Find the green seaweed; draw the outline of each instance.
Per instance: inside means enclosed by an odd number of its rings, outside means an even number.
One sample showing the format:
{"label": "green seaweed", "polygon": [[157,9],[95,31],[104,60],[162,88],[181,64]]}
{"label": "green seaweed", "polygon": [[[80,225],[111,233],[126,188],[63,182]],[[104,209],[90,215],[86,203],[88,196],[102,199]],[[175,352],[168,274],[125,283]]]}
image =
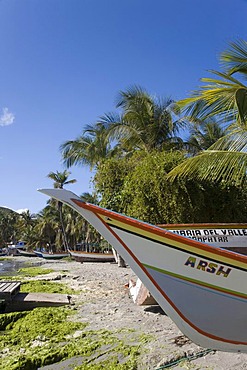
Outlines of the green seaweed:
{"label": "green seaweed", "polygon": [[21,280],[19,276],[12,276],[6,275],[2,275],[1,277],[0,275],[0,280],[9,281],[19,281]]}
{"label": "green seaweed", "polygon": [[[20,312],[0,315],[0,355],[1,359],[0,370],[35,370],[46,365],[54,364],[58,362],[69,361],[74,364],[74,370],[93,369],[97,370],[106,369],[133,370],[137,368],[138,359],[150,337],[136,332],[132,329],[123,329],[113,332],[105,330],[91,331],[86,331],[87,324],[80,322],[76,322],[77,316],[73,314],[77,312],[68,306],[64,307],[37,308],[32,311]],[[59,282],[26,279],[35,276],[47,274],[54,271],[40,267],[26,267],[19,270],[18,275],[7,279],[9,280],[21,280],[21,292],[73,294],[79,293]]]}
{"label": "green seaweed", "polygon": [[[13,341],[17,341],[21,345],[27,343],[39,333],[39,336],[45,337],[48,339],[59,341],[64,339],[64,335],[71,333],[75,329],[76,329],[82,325],[70,321],[63,325],[68,315],[69,311],[64,309],[53,308],[49,308],[43,308],[35,309],[29,312],[24,316],[20,318],[15,322],[11,323],[12,329],[12,334],[14,337]],[[8,326],[5,328],[8,330]]]}
{"label": "green seaweed", "polygon": [[48,274],[54,272],[54,270],[40,267],[23,267],[25,268],[20,268],[18,271],[18,273],[22,276],[28,277],[32,277],[42,275]]}
{"label": "green seaweed", "polygon": [[22,281],[20,290],[21,292],[38,293],[49,293],[70,294],[79,294],[80,292],[73,290],[75,289],[70,288],[67,286],[57,282],[53,282],[40,280],[33,280],[29,281]]}
{"label": "green seaweed", "polygon": [[33,277],[42,275],[46,275],[50,273],[54,272],[54,270],[40,267],[33,267],[27,266],[29,267],[25,267],[21,268],[18,270],[16,275],[10,275],[12,276],[7,275],[3,276],[0,277],[0,280],[21,280],[21,281],[27,277]]}
{"label": "green seaweed", "polygon": [[6,314],[1,314],[0,317],[0,330],[3,331],[7,326],[8,325],[15,322],[20,318],[26,315],[28,313],[25,311],[23,312],[13,312]]}
{"label": "green seaweed", "polygon": [[[44,364],[59,361],[68,355],[69,351],[65,346],[61,347],[59,342],[66,343],[68,340],[67,336],[78,330],[84,330],[86,323],[77,323],[66,319],[73,311],[63,308],[52,308],[37,308],[29,312],[22,313],[22,316],[13,315],[12,320],[5,327],[4,335],[0,335],[0,347],[2,362],[0,369],[12,370],[17,369],[35,369]],[[2,320],[6,324],[10,319],[10,314],[4,314]],[[6,347],[8,356],[3,356],[6,352]]]}
{"label": "green seaweed", "polygon": [[[143,347],[143,343],[149,340],[147,336],[138,334],[133,331],[120,330],[114,333],[106,330],[92,331],[86,331],[87,324],[76,321],[76,316],[70,316],[76,312],[67,307],[51,308],[37,308],[32,311],[13,314],[3,314],[0,321],[2,330],[5,328],[4,335],[0,335],[0,355],[1,357],[0,370],[35,370],[40,367],[58,362],[67,359],[79,359],[74,369],[78,370],[91,369],[99,370],[105,368],[111,370],[115,369],[124,370],[136,369],[139,355]],[[129,339],[130,334],[136,339],[131,342],[131,346]]]}

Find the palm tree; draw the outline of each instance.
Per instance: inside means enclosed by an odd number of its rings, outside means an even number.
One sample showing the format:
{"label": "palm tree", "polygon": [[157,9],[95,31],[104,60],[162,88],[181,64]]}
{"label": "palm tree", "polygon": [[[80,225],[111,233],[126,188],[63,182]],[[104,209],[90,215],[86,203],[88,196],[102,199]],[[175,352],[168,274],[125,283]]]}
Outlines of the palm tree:
{"label": "palm tree", "polygon": [[190,135],[187,142],[188,150],[192,155],[198,154],[200,152],[209,148],[222,137],[225,135],[225,131],[216,121],[212,119],[193,123],[190,129]]}
{"label": "palm tree", "polygon": [[149,94],[142,88],[137,86],[133,86],[125,91],[121,91],[117,99],[117,108],[121,108],[123,112],[115,122],[110,115],[109,134],[111,138],[119,140],[123,149],[131,151],[139,149],[149,152],[155,149],[164,149],[177,148],[183,145],[182,139],[177,136],[180,128],[184,126],[184,121],[180,119],[174,119],[180,112],[176,103],[171,98],[163,99],[158,97],[154,97]]}
{"label": "palm tree", "polygon": [[125,91],[120,92],[117,101],[116,107],[121,109],[121,113],[109,113],[102,115],[95,124],[86,126],[81,136],[73,140],[64,142],[60,147],[64,164],[68,168],[74,165],[89,165],[91,169],[97,167],[101,160],[107,158],[124,155],[138,149],[150,152],[154,149],[161,149],[180,148],[184,145],[182,139],[178,137],[179,129],[186,123],[180,119],[175,119],[179,113],[179,109],[176,103],[171,99],[163,99],[149,95],[143,88],[135,86]]}
{"label": "palm tree", "polygon": [[15,212],[11,211],[9,212],[5,212],[0,210],[0,247],[4,247],[5,246],[10,242],[16,242],[16,236],[17,238],[16,231],[16,223],[18,219],[19,215]]}
{"label": "palm tree", "polygon": [[[55,171],[57,172],[51,172],[46,176],[49,178],[53,180],[54,182],[54,188],[58,188],[61,189],[66,185],[75,183],[77,181],[76,179],[68,180],[68,178],[71,173],[66,170],[62,172]],[[62,209],[63,211],[63,206],[62,202],[57,201],[59,202],[57,202],[59,214],[60,216],[60,220],[62,232],[64,243],[66,250],[68,249],[68,244],[66,236],[64,224],[63,219],[63,214]]]}
{"label": "palm tree", "polygon": [[16,227],[18,231],[18,239],[20,240],[24,240],[27,244],[27,249],[28,249],[32,248],[35,240],[35,236],[34,229],[36,221],[36,216],[35,214],[31,214],[29,210],[26,211],[21,213],[16,223]]}
{"label": "palm tree", "polygon": [[222,54],[220,59],[225,71],[221,72],[211,71],[219,78],[205,78],[201,80],[206,83],[200,90],[193,93],[191,97],[179,102],[188,116],[198,119],[203,119],[215,117],[219,123],[227,125],[226,135],[221,138],[207,150],[202,152],[194,158],[190,158],[172,171],[169,176],[173,179],[179,176],[196,176],[202,179],[207,179],[224,182],[240,186],[246,184],[247,158],[247,85],[232,76],[238,74],[240,79],[246,78],[247,74],[247,42],[241,40],[230,44],[230,48]]}
{"label": "palm tree", "polygon": [[[64,207],[64,218],[66,221],[66,232],[70,238],[70,244],[75,246],[77,242],[89,243],[96,242],[99,238],[99,233],[94,229],[92,229],[91,225],[75,211],[74,211],[69,207]],[[95,196],[89,193],[84,193],[80,196],[83,201],[92,203],[97,204],[97,200]]]}
{"label": "palm tree", "polygon": [[63,143],[60,148],[62,155],[64,165],[68,168],[74,165],[88,165],[92,169],[97,166],[102,159],[110,157],[114,153],[114,149],[112,149],[109,141],[108,134],[108,124],[102,120],[103,121],[97,122],[93,125],[87,125],[83,131],[82,135],[74,140],[70,140]]}
{"label": "palm tree", "polygon": [[51,172],[46,176],[49,178],[54,181],[54,188],[58,188],[63,189],[64,186],[66,185],[75,183],[77,181],[76,179],[68,180],[68,176],[69,177],[71,173],[66,170],[62,172],[55,171],[57,172]]}
{"label": "palm tree", "polygon": [[36,247],[40,248],[41,247],[46,247],[47,245],[51,246],[55,243],[56,236],[60,229],[60,222],[58,217],[57,210],[51,205],[47,205],[37,216],[37,222],[34,229],[38,237],[38,239]]}

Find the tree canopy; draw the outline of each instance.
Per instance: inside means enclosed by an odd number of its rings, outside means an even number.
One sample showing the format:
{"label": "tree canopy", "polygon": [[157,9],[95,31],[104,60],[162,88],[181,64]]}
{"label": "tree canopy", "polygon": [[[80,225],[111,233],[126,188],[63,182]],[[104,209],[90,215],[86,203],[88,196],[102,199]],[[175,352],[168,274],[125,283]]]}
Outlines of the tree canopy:
{"label": "tree canopy", "polygon": [[171,183],[167,178],[167,174],[175,167],[184,160],[184,153],[176,151],[154,151],[149,153],[143,152],[137,152],[130,158],[113,159],[102,162],[95,176],[94,183],[96,191],[101,199],[100,203],[102,206],[154,224],[167,223],[219,222],[244,222],[246,213],[246,204],[247,196],[246,189],[241,190],[233,186],[224,186],[221,184],[216,185],[209,181],[188,179],[184,179]]}
{"label": "tree canopy", "polygon": [[[245,186],[246,182],[247,164],[247,87],[245,82],[247,75],[247,42],[240,40],[239,41],[231,43],[229,49],[222,53],[220,60],[224,70],[223,72],[211,71],[218,78],[203,78],[202,80],[205,84],[199,90],[194,92],[191,97],[183,100],[178,103],[188,117],[194,119],[207,119],[213,117],[221,124],[227,124],[226,134],[206,150],[202,152],[197,156],[187,160],[172,171],[170,175],[172,179],[179,177],[193,176],[202,179],[208,179],[238,186]],[[232,76],[236,74],[240,76],[240,80]]]}

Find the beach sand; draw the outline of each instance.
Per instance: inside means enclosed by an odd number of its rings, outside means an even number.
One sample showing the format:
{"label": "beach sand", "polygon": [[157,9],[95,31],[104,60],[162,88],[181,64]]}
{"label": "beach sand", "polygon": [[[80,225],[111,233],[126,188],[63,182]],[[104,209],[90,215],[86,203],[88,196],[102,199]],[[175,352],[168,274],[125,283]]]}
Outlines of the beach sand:
{"label": "beach sand", "polygon": [[[198,346],[185,337],[171,320],[158,306],[138,306],[134,304],[125,285],[131,279],[135,280],[136,276],[130,268],[119,268],[117,264],[105,263],[80,263],[73,261],[62,260],[56,261],[45,261],[41,259],[27,259],[33,262],[41,261],[45,268],[50,268],[55,271],[50,274],[35,278],[58,281],[80,291],[80,295],[72,295],[72,301],[77,309],[77,320],[89,323],[87,329],[92,330],[106,329],[111,331],[123,328],[132,329],[139,333],[144,333],[150,336],[151,340],[143,345],[144,352],[138,361],[138,369],[143,370],[160,368],[170,362],[174,362],[182,358],[183,362],[178,362],[172,369],[215,369],[219,370],[234,369],[247,369],[247,354],[212,351],[205,355],[186,362],[186,356],[195,355],[196,358],[205,349]],[[42,369],[62,369],[66,370],[66,362],[61,368],[61,364],[47,366]],[[19,260],[28,260],[24,257],[13,257]]]}

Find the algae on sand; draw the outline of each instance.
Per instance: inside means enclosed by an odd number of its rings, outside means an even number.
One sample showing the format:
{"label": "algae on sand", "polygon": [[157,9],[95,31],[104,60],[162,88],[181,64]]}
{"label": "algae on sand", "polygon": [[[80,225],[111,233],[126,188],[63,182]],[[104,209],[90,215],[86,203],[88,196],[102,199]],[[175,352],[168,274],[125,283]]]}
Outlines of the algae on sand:
{"label": "algae on sand", "polygon": [[[83,330],[87,324],[78,323],[67,320],[68,315],[74,311],[64,308],[49,308],[37,308],[32,311],[22,313],[21,318],[17,312],[15,318],[13,313],[9,314],[4,314],[0,316],[0,327],[3,320],[7,323],[4,334],[0,336],[0,348],[2,360],[0,367],[1,370],[35,369],[43,365],[58,361],[67,355],[69,347],[66,338],[66,336],[78,330]],[[8,320],[11,314],[11,319],[8,324]],[[61,346],[60,342],[67,343]]]}
{"label": "algae on sand", "polygon": [[54,271],[53,269],[49,269],[40,267],[23,267],[18,270],[18,274],[19,272],[20,276],[27,277],[33,277],[35,276],[48,274],[53,272]]}
{"label": "algae on sand", "polygon": [[135,344],[130,345],[129,339],[123,335],[119,339],[119,332],[115,333],[103,330],[99,331],[86,331],[87,324],[73,321],[71,315],[76,312],[69,307],[36,308],[32,311],[28,311],[20,313],[4,314],[0,316],[0,325],[3,335],[0,335],[0,347],[1,359],[0,370],[34,370],[46,365],[53,364],[63,360],[79,356],[81,357],[81,363],[73,368],[78,370],[91,369],[117,369],[126,370],[135,369],[141,346],[143,339],[136,336]]}
{"label": "algae on sand", "polygon": [[24,267],[15,272],[16,275],[10,275],[12,276],[5,275],[0,277],[0,280],[4,280],[8,279],[9,280],[22,280],[28,277],[33,277],[42,275],[46,275],[53,272],[55,270],[39,267]]}
{"label": "algae on sand", "polygon": [[[25,278],[30,278],[43,275],[47,275],[54,272],[54,270],[40,267],[25,267],[18,270],[18,275],[9,277],[7,277],[8,280],[16,280],[21,281],[21,286],[20,291],[27,293],[48,293],[71,294],[79,294],[80,292],[73,289],[63,284],[56,282],[44,280],[30,280]],[[6,279],[6,276],[0,278],[1,279]]]}
{"label": "algae on sand", "polygon": [[22,282],[20,291],[22,292],[37,293],[50,293],[69,294],[79,294],[80,292],[66,286],[60,283],[47,281],[37,280],[32,280],[28,281],[24,281]]}

